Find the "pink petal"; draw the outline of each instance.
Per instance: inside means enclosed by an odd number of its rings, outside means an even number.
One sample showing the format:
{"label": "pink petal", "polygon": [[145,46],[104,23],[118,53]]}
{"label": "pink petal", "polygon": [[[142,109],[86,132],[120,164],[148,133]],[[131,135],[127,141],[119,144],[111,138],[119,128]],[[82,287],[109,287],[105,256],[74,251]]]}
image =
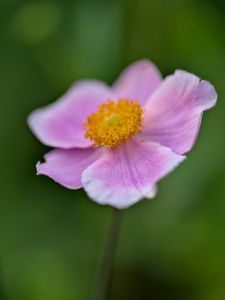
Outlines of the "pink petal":
{"label": "pink petal", "polygon": [[156,143],[133,140],[108,152],[84,171],[82,175],[82,181],[84,188],[90,197],[99,204],[108,204],[120,209],[128,207],[138,201],[145,197],[152,198],[156,195],[156,186],[157,181],[173,170],[185,157],[176,154],[169,149]]}
{"label": "pink petal", "polygon": [[77,189],[82,187],[81,179],[81,175],[84,170],[102,155],[102,149],[97,149],[90,148],[86,149],[70,149],[66,150],[62,149],[53,150],[46,154],[44,158],[46,162],[37,164],[37,175],[45,175],[51,178],[55,181],[67,188],[72,189]]}
{"label": "pink petal", "polygon": [[98,106],[109,99],[113,99],[115,98],[111,90],[105,84],[98,81],[83,81],[76,84],[62,97],[56,102],[46,107],[36,110],[29,115],[28,122],[30,127],[34,133],[40,140],[43,143],[49,146],[60,148],[74,148],[78,147],[82,148],[91,146],[92,142],[84,137],[85,132],[84,131],[83,125],[88,115],[97,110]]}
{"label": "pink petal", "polygon": [[114,91],[116,92],[119,97],[125,97],[131,100],[137,100],[142,105],[144,105],[147,99],[160,84],[161,82],[161,76],[158,70],[154,64],[147,60],[142,60],[132,64],[125,69],[122,73],[119,78],[115,83],[113,87]]}
{"label": "pink petal", "polygon": [[176,71],[174,75],[168,76],[154,94],[150,98],[145,107],[144,124],[144,128],[142,132],[149,140],[157,142],[165,146],[169,147],[175,152],[179,154],[183,154],[189,151],[195,142],[201,122],[202,112],[214,106],[216,102],[217,96],[215,89],[208,81],[202,81],[194,75],[183,71]]}

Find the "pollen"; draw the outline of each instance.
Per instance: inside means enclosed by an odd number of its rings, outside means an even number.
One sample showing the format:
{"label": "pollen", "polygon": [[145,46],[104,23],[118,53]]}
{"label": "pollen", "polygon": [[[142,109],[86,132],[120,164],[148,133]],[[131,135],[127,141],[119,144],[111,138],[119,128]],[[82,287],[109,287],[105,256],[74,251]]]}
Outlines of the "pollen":
{"label": "pollen", "polygon": [[98,110],[89,116],[84,124],[85,130],[86,130],[85,137],[90,139],[93,143],[94,147],[104,146],[107,148],[113,148],[122,143],[126,142],[130,138],[134,136],[142,130],[143,124],[143,111],[140,105],[137,101],[130,101],[125,98],[123,98],[116,101],[110,100],[106,103],[99,106]]}

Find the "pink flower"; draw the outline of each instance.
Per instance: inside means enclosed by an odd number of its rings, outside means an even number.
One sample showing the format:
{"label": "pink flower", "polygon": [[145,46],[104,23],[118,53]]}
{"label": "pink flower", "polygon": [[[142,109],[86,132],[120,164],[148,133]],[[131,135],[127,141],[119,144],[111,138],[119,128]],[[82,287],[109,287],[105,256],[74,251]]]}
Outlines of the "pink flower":
{"label": "pink flower", "polygon": [[130,65],[121,75],[111,88],[99,81],[81,81],[72,86],[70,90],[56,102],[46,107],[38,109],[31,113],[28,120],[30,127],[36,136],[46,145],[56,148],[45,155],[45,163],[37,163],[37,173],[48,176],[65,187],[71,189],[77,189],[83,187],[89,196],[99,204],[108,204],[118,208],[125,208],[144,198],[153,198],[156,193],[156,185],[159,180],[170,172],[185,159],[184,154],[190,151],[195,142],[200,126],[203,111],[208,109],[215,105],[217,97],[216,91],[209,82],[201,80],[194,75],[180,70],[162,80],[160,73],[152,63],[146,60],[142,60]]}

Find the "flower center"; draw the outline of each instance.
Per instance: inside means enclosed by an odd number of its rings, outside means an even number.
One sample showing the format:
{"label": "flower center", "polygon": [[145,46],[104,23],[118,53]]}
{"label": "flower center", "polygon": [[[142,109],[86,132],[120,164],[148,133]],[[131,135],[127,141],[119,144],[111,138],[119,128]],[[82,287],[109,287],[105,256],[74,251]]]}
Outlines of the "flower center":
{"label": "flower center", "polygon": [[142,118],[143,111],[140,105],[137,101],[128,101],[125,97],[116,102],[110,100],[106,103],[99,106],[98,111],[94,113],[89,116],[84,124],[85,130],[86,130],[85,137],[90,139],[95,147],[104,146],[108,148],[112,148],[124,142],[129,138],[135,135],[141,131],[143,124],[143,116]]}

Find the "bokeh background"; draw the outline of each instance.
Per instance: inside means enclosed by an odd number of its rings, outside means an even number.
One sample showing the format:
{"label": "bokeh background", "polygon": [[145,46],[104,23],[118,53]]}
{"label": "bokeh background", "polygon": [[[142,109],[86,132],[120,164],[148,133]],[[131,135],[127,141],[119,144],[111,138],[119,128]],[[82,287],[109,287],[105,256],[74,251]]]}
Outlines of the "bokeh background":
{"label": "bokeh background", "polygon": [[68,191],[47,178],[35,176],[35,165],[49,149],[39,143],[29,130],[26,123],[27,116],[32,110],[55,100],[76,80],[82,78],[98,78],[111,84],[124,67],[135,60],[146,57],[156,63],[165,76],[178,68],[185,69],[211,81],[215,86],[219,95],[218,105],[212,110],[205,113],[199,137],[193,151],[188,155],[189,159],[159,184],[159,192],[155,200],[145,200],[127,210],[124,216],[114,270],[114,274],[109,299],[218,300],[225,300],[225,78],[225,2],[221,0],[121,0],[115,1],[89,0],[1,0],[0,5],[0,154],[0,174],[1,178],[0,199],[0,300],[78,300],[89,299],[96,269],[112,212],[110,207],[99,206],[89,200],[83,191]]}

